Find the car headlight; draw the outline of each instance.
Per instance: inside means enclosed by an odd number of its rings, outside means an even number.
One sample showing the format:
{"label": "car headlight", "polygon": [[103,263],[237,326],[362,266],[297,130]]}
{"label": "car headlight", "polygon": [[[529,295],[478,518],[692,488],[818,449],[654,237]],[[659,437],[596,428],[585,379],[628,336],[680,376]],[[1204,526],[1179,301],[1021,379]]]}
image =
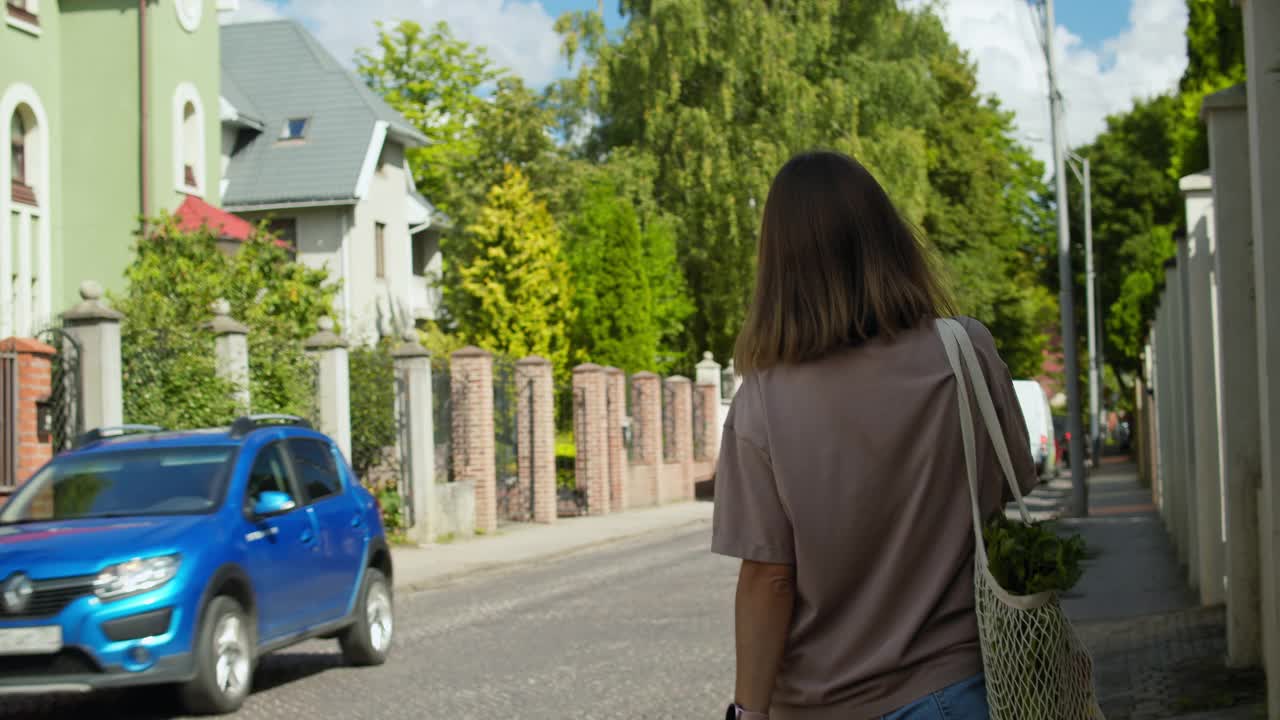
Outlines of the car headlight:
{"label": "car headlight", "polygon": [[94,584],[94,593],[103,600],[117,599],[155,589],[168,582],[176,575],[180,561],[180,555],[170,555],[161,557],[137,558],[105,568],[98,576]]}

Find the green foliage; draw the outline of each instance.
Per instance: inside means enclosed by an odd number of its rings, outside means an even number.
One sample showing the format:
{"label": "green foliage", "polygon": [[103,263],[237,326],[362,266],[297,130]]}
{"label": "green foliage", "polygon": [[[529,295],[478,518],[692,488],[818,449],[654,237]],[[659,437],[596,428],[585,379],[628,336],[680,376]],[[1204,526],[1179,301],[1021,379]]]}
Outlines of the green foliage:
{"label": "green foliage", "polygon": [[452,261],[446,266],[445,298],[460,334],[467,342],[507,357],[517,358],[537,354],[551,361],[557,368],[566,369],[569,360],[568,331],[575,318],[568,266],[563,257],[559,230],[544,203],[535,199],[525,176],[518,169],[508,166],[503,183],[491,188],[485,205],[465,234],[445,244]]}
{"label": "green foliage", "polygon": [[[1077,151],[1091,160],[1094,248],[1099,300],[1104,310],[1106,360],[1116,376],[1119,406],[1132,403],[1131,379],[1140,369],[1143,343],[1164,286],[1164,264],[1176,254],[1175,235],[1185,230],[1185,213],[1177,182],[1180,177],[1207,169],[1209,162],[1205,129],[1199,115],[1205,96],[1244,81],[1243,38],[1240,11],[1228,0],[1188,0],[1189,20],[1187,31],[1188,66],[1178,92],[1137,101],[1130,110],[1107,118],[1105,129],[1093,142]],[[1072,237],[1083,237],[1079,190],[1072,184]],[[1083,274],[1077,276],[1078,296],[1083,296]],[[1076,257],[1075,268],[1083,269],[1083,257]],[[1056,284],[1056,270],[1048,273]]]}
{"label": "green foliage", "polygon": [[1012,368],[1024,376],[1037,371],[1046,327],[1054,323],[1054,296],[1037,282],[1049,255],[1039,167],[1011,137],[1011,117],[978,93],[973,65],[948,37],[933,9],[906,11],[890,0],[789,0],[785,2],[669,0],[659,3],[629,0],[622,4],[628,24],[611,37],[599,12],[569,12],[557,21],[566,59],[577,72],[539,94],[490,65],[483,50],[464,45],[439,26],[428,38],[412,23],[381,32],[377,53],[363,52],[358,62],[367,81],[436,141],[441,157],[433,166],[425,151],[410,158],[421,189],[456,217],[455,230],[444,240],[446,317],[439,330],[495,349],[555,345],[526,325],[485,326],[515,302],[477,279],[503,277],[496,256],[477,251],[477,227],[493,228],[492,188],[507,186],[511,166],[527,179],[530,193],[551,215],[541,234],[563,231],[579,318],[565,318],[573,350],[562,356],[667,371],[691,367],[704,349],[728,356],[751,291],[756,235],[771,176],[794,152],[823,146],[855,155],[879,177],[908,219],[927,228],[964,311],[991,325]]}
{"label": "green foliage", "polygon": [[1082,576],[1086,549],[1083,539],[1078,534],[1065,539],[1042,523],[1027,524],[1008,519],[1003,512],[996,512],[983,527],[983,536],[991,574],[1002,588],[1014,595],[1031,595],[1046,591],[1065,592],[1073,588]]}
{"label": "green foliage", "polygon": [[977,93],[974,69],[930,9],[907,12],[888,0],[848,3],[825,0],[781,2],[674,0],[660,3],[624,2],[629,22],[616,42],[609,42],[589,13],[565,16],[559,24],[570,60],[584,53],[589,60],[577,77],[554,88],[566,128],[573,125],[570,110],[599,117],[600,123],[584,154],[589,157],[626,151],[652,164],[652,197],[679,222],[667,227],[675,234],[679,261],[696,310],[677,346],[687,365],[704,349],[727,356],[737,334],[752,286],[756,233],[771,176],[791,154],[820,146],[853,153],[881,180],[907,218],[928,228],[965,310],[992,326],[1013,366],[1028,372],[1037,367],[1045,326],[1053,321],[1053,297],[1038,286],[1035,270],[1046,248],[1038,203],[1040,167],[1010,137],[1012,118]]}
{"label": "green foliage", "polygon": [[658,329],[653,319],[639,219],[633,207],[617,194],[617,186],[606,177],[600,177],[590,182],[578,211],[570,219],[564,232],[566,253],[572,273],[574,305],[578,312],[571,337],[576,363],[589,361],[635,371],[653,367],[657,352]]}
{"label": "green foliage", "polygon": [[397,432],[395,416],[395,377],[394,360],[391,354],[392,340],[387,338],[372,346],[350,348],[349,354],[351,441],[351,462],[353,469],[359,477],[366,477],[371,469],[381,464],[385,457],[385,449],[396,444]]}
{"label": "green foliage", "polygon": [[430,139],[426,146],[409,150],[408,160],[418,187],[445,213],[455,213],[465,204],[471,165],[484,145],[476,130],[475,119],[487,109],[479,91],[502,76],[493,67],[484,50],[454,38],[446,22],[437,23],[428,33],[417,23],[405,20],[390,28],[379,22],[376,48],[357,51],[356,69],[368,85]]}
{"label": "green foliage", "polygon": [[122,351],[125,421],[175,428],[205,427],[228,423],[236,415],[231,384],[216,375],[213,334],[204,326],[213,317],[209,306],[219,298],[229,301],[231,317],[249,327],[251,411],[313,414],[313,366],[303,351],[302,342],[316,330],[316,320],[329,313],[337,287],[327,282],[327,273],[294,262],[263,232],[230,255],[218,251],[215,238],[207,231],[182,233],[167,215],[149,223],[153,233],[136,241],[133,261],[126,271],[127,290],[112,303],[127,316],[122,325]]}

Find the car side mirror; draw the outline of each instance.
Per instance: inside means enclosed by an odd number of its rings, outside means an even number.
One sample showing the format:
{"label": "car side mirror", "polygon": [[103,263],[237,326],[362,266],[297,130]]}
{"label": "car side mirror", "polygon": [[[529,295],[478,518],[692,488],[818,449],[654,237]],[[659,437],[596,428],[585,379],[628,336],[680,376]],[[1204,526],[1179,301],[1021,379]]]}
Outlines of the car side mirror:
{"label": "car side mirror", "polygon": [[288,493],[273,491],[266,491],[261,493],[253,507],[253,515],[258,518],[265,518],[283,514],[295,508],[297,504]]}

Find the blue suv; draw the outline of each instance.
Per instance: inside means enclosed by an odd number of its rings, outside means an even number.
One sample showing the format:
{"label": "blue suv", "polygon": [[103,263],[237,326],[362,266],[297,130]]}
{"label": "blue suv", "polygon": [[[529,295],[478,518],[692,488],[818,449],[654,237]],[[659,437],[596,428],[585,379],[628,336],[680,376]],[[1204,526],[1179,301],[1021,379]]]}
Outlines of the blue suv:
{"label": "blue suv", "polygon": [[347,661],[357,665],[383,664],[393,641],[392,560],[375,498],[359,484],[335,443],[297,417],[251,415],[221,429],[174,432],[139,426],[94,430],[42,468],[0,508],[0,693],[39,693],[151,684],[176,684],[187,712],[216,715],[237,710],[249,693],[256,661],[264,654],[310,638],[337,638]]}

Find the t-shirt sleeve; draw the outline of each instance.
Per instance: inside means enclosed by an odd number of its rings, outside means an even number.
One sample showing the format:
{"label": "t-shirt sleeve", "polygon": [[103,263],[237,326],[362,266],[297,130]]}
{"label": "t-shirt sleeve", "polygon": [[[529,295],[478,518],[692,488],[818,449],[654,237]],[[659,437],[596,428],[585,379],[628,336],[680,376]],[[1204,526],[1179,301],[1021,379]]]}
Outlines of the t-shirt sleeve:
{"label": "t-shirt sleeve", "polygon": [[753,442],[738,436],[732,423],[732,415],[726,424],[715,478],[712,551],[718,554],[765,563],[795,564],[792,525],[778,494],[772,467],[768,455]]}
{"label": "t-shirt sleeve", "polygon": [[[995,349],[994,339],[987,328],[975,320],[966,320],[964,324],[973,340],[987,379],[993,402],[1009,452],[1015,476],[1024,495],[1033,491],[1040,482],[1029,447],[1026,422],[1014,388],[1010,371]],[[1013,500],[1012,493],[1006,483],[1003,490],[1004,501]]]}

